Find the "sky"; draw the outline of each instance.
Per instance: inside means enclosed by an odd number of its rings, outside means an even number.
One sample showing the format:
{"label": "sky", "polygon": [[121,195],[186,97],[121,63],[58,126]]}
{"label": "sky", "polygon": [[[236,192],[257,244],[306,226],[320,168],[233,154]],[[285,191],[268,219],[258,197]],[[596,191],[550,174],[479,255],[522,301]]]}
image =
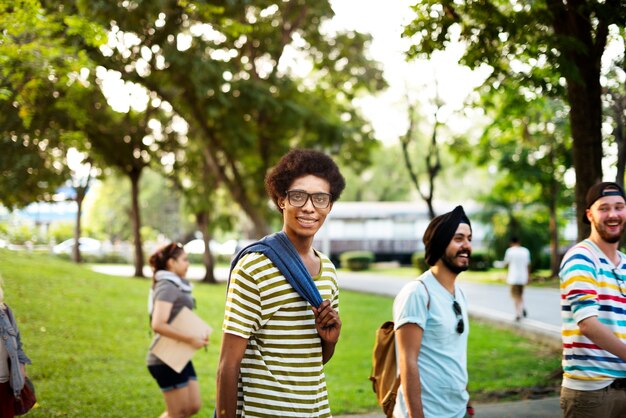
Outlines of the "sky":
{"label": "sky", "polygon": [[410,2],[405,0],[332,0],[331,5],[336,14],[332,24],[338,29],[347,29],[371,34],[373,39],[370,49],[371,58],[383,63],[385,78],[390,86],[386,91],[376,96],[360,99],[358,103],[367,119],[371,121],[377,137],[385,143],[394,143],[406,132],[408,125],[405,100],[405,94],[427,101],[434,96],[434,80],[438,81],[440,97],[446,105],[442,110],[440,117],[444,123],[448,122],[453,131],[464,132],[469,128],[470,120],[460,117],[458,113],[466,97],[485,77],[485,73],[475,72],[456,64],[463,51],[458,45],[445,52],[435,54],[431,60],[420,60],[407,63],[404,54],[409,45],[409,41],[401,37],[403,26],[411,20]]}

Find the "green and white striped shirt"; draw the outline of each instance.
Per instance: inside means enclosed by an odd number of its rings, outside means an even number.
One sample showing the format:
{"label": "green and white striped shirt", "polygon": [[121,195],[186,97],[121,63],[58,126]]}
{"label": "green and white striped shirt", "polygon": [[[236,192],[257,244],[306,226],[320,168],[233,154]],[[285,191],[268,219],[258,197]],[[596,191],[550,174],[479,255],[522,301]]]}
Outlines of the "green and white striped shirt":
{"label": "green and white striped shirt", "polygon": [[[251,253],[244,256],[232,270],[226,304],[223,331],[249,340],[241,365],[238,389],[237,417],[331,417],[323,368],[321,340],[316,331],[314,317],[310,305],[300,297],[270,260],[260,253]],[[334,309],[338,311],[339,295],[335,267],[327,257],[316,251],[321,260],[321,272],[313,278],[323,300],[330,300]]]}

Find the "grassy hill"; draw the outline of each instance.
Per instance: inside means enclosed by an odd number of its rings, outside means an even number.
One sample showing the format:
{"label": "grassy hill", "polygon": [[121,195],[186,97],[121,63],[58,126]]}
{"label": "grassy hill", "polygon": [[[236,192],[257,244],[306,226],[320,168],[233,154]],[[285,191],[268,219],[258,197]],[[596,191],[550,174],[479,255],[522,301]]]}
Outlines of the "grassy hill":
{"label": "grassy hill", "polygon": [[[34,363],[28,370],[36,385],[39,402],[38,408],[29,413],[29,417],[157,417],[162,411],[164,405],[158,387],[145,368],[145,355],[150,341],[147,312],[148,279],[122,278],[98,274],[86,268],[48,256],[0,250],[0,273],[3,277],[6,301],[15,313],[26,351]],[[375,330],[383,321],[391,318],[392,299],[342,291],[341,312],[343,324],[342,336],[335,355],[326,370],[333,414],[375,411],[377,407],[368,378],[371,366],[371,352]],[[551,385],[548,376],[559,367],[560,354],[506,331],[496,329],[474,321],[471,326],[469,363],[470,371],[470,390],[475,399],[486,399],[494,392],[519,393],[520,388]],[[224,285],[198,285],[194,289],[199,314],[215,329],[207,352],[199,351],[193,359],[199,378],[204,405],[199,416],[212,416],[215,394],[215,377],[220,343],[225,291]]]}

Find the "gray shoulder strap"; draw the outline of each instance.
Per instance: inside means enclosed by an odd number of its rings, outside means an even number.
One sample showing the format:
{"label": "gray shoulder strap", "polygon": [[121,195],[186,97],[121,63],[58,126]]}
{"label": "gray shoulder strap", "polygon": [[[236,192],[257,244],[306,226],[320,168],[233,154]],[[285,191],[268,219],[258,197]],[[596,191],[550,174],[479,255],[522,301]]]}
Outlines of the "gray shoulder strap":
{"label": "gray shoulder strap", "polygon": [[418,280],[424,287],[426,291],[428,299],[427,300],[427,309],[431,308],[430,307],[430,295],[427,287],[423,280]]}

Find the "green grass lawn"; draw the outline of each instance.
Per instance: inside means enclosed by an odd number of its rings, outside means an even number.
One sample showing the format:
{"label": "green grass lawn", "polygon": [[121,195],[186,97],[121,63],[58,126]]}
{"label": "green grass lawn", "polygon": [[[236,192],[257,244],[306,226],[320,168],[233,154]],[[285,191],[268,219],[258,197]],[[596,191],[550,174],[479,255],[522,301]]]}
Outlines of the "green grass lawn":
{"label": "green grass lawn", "polygon": [[[3,277],[7,303],[12,307],[17,317],[26,351],[35,364],[27,368],[36,386],[40,405],[28,415],[34,417],[156,417],[162,412],[163,402],[158,388],[145,367],[145,357],[150,338],[148,334],[147,297],[150,280],[122,278],[103,275],[50,256],[19,253],[0,250],[0,273]],[[368,377],[371,367],[371,352],[376,328],[384,321],[391,318],[392,299],[344,291],[341,298],[342,334],[335,356],[326,369],[333,414],[355,413],[378,410]],[[471,325],[469,362],[470,391],[476,400],[489,400],[493,393],[513,393],[527,387],[556,385],[547,378],[560,364],[560,353],[549,350],[514,334],[473,321]],[[197,284],[194,291],[198,304],[198,313],[216,330],[207,352],[199,351],[194,358],[200,382],[204,406],[199,416],[211,416],[215,397],[215,378],[220,342],[225,286]]]}

